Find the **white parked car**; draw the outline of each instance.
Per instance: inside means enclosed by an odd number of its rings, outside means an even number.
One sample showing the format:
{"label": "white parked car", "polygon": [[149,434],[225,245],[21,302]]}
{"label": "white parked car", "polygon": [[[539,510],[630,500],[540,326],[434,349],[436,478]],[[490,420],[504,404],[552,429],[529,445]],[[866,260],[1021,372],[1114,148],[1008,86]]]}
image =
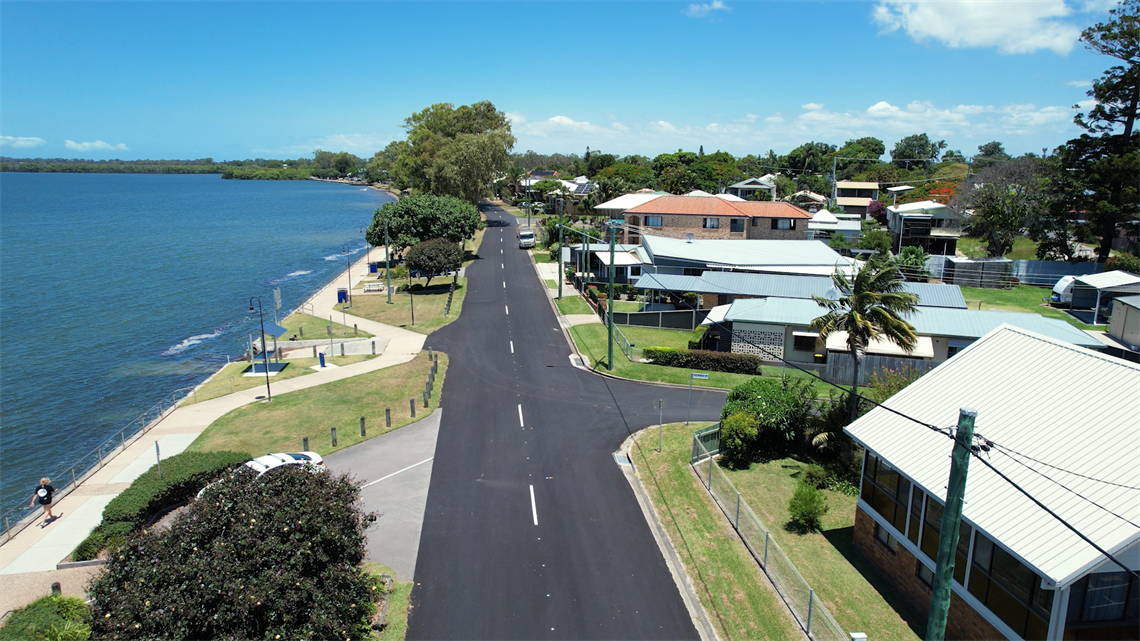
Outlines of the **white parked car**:
{"label": "white parked car", "polygon": [[[325,467],[322,456],[314,452],[300,452],[298,453],[271,453],[246,462],[243,467],[250,469],[259,477],[274,469],[290,466],[301,466],[314,473],[319,473],[325,471]],[[209,488],[222,482],[224,478],[210,483],[201,489],[195,498],[200,499]]]}

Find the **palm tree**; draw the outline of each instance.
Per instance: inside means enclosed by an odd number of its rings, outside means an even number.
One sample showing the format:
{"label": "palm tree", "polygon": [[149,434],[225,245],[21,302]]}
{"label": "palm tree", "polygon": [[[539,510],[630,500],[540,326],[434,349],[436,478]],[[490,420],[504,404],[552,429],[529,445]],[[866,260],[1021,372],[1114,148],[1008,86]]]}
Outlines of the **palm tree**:
{"label": "palm tree", "polygon": [[833,283],[839,294],[833,299],[813,295],[815,302],[828,311],[811,322],[812,329],[819,332],[820,339],[825,340],[832,332],[847,332],[847,345],[853,358],[854,366],[850,404],[851,422],[856,418],[858,399],[858,383],[860,362],[871,340],[882,337],[910,353],[918,342],[914,329],[904,318],[914,311],[918,300],[917,295],[902,290],[904,283],[895,266],[886,262],[872,262],[859,269],[850,281],[838,268],[832,275]]}

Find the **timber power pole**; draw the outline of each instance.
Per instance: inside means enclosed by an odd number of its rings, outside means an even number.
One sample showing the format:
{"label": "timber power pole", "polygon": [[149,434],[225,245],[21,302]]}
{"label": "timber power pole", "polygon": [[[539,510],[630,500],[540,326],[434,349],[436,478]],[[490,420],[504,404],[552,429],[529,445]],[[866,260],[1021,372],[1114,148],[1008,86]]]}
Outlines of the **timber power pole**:
{"label": "timber power pole", "polygon": [[961,407],[952,455],[946,502],[941,522],[941,534],[939,541],[927,631],[925,637],[926,641],[944,641],[950,601],[956,550],[959,540],[961,516],[977,411]]}

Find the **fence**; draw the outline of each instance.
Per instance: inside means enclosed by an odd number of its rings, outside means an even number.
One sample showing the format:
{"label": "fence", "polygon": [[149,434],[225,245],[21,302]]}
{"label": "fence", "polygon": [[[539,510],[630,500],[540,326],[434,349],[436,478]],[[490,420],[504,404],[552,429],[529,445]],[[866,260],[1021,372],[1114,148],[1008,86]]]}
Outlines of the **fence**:
{"label": "fence", "polygon": [[[138,440],[176,408],[183,400],[194,395],[195,385],[173,391],[156,404],[144,412],[113,436],[80,458],[73,464],[47,476],[57,482],[52,484],[59,489],[55,501],[68,495],[81,483],[103,467],[107,459],[120,452]],[[21,507],[11,510],[4,515],[5,541],[10,539],[35,521],[39,516],[28,508]]]}
{"label": "fence", "polygon": [[750,553],[770,580],[793,615],[811,639],[822,641],[850,641],[850,637],[839,625],[762,523],[716,463],[715,452],[705,448],[707,434],[697,437],[708,429],[694,433],[692,467],[715,501],[737,531]]}
{"label": "fence", "polygon": [[[861,360],[858,385],[866,385],[871,375],[887,369],[899,370],[905,368],[912,368],[920,373],[928,372],[938,364],[932,361],[913,358],[881,356],[868,354],[863,356]],[[828,356],[826,368],[825,380],[838,385],[850,385],[853,373],[854,362],[849,353],[831,352]]]}
{"label": "fence", "polygon": [[1020,284],[1051,288],[1065,275],[1080,276],[1103,272],[1103,264],[1094,262],[1073,263],[1062,261],[990,259],[961,260],[951,261],[947,256],[933,256],[928,259],[926,266],[932,277],[950,283],[973,287],[996,288],[1007,288]]}
{"label": "fence", "polygon": [[645,327],[652,327],[668,329],[687,330],[695,330],[709,314],[709,310],[700,310],[691,309],[687,310],[640,312],[614,312],[614,324]]}

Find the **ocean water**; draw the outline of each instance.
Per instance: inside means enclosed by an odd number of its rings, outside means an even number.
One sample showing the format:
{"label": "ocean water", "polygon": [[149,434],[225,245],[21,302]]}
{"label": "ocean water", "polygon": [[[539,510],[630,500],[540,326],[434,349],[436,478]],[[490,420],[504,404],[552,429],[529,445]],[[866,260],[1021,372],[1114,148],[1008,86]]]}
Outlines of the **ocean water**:
{"label": "ocean water", "polygon": [[274,320],[274,288],[281,289],[280,319],[347,268],[342,246],[348,245],[355,261],[366,247],[362,232],[376,209],[392,197],[364,187],[305,181],[223,181],[219,176],[38,174],[4,173],[0,175],[0,515],[27,505],[32,487],[40,477],[57,475],[176,389],[197,384],[245,348],[245,335],[258,325],[257,314],[248,314],[250,296],[260,296],[267,320]]}

